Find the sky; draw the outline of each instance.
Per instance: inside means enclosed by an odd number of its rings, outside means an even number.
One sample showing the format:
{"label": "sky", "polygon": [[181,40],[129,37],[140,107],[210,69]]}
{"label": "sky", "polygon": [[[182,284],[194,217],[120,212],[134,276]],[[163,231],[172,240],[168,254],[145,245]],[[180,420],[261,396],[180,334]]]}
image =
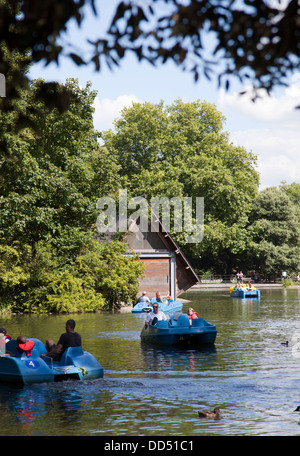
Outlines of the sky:
{"label": "sky", "polygon": [[[58,66],[53,63],[46,67],[41,63],[33,65],[29,74],[30,79],[41,78],[47,81],[65,82],[67,78],[77,78],[80,85],[84,87],[88,81],[92,81],[92,88],[98,92],[95,102],[94,125],[96,129],[101,131],[113,128],[113,122],[119,115],[123,107],[131,106],[132,102],[146,102],[157,103],[162,100],[167,104],[171,104],[180,97],[185,103],[196,100],[207,101],[214,104],[226,119],[223,129],[229,133],[230,141],[254,153],[258,158],[258,171],[260,175],[260,191],[267,187],[280,185],[282,181],[300,183],[300,109],[294,109],[300,103],[300,72],[292,76],[287,87],[277,89],[269,96],[261,92],[261,98],[254,103],[251,100],[251,92],[242,96],[238,93],[248,87],[232,84],[229,92],[217,87],[216,80],[209,81],[202,77],[195,84],[192,73],[183,71],[170,62],[156,67],[146,63],[141,63],[133,56],[125,56],[119,67],[115,67],[113,71],[104,66],[99,73],[95,71],[93,65],[78,66],[68,58],[62,58]],[[110,22],[117,0],[98,1],[98,17],[94,16],[90,10],[86,10],[86,16],[80,29],[72,20],[68,26],[68,30],[63,39],[79,49],[83,58],[87,58],[88,48],[85,44],[86,39],[100,38]]]}

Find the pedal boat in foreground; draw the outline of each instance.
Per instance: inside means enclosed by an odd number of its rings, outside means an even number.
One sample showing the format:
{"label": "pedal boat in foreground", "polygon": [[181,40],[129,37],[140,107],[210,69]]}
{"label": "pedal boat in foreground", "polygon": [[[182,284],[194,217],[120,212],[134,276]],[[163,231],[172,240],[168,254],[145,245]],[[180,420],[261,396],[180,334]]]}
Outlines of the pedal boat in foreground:
{"label": "pedal boat in foreground", "polygon": [[140,337],[142,342],[165,345],[179,345],[196,346],[208,344],[214,344],[217,334],[216,327],[202,318],[194,319],[191,325],[187,314],[180,313],[180,314],[171,315],[169,321],[159,321],[154,325],[143,326]]}
{"label": "pedal boat in foreground", "polygon": [[[0,382],[28,385],[36,383],[53,382],[71,379],[84,380],[89,379],[102,378],[104,373],[103,369],[93,355],[79,347],[70,347],[66,349],[62,356],[60,361],[54,361],[49,357],[40,358],[40,354],[48,352],[42,342],[35,338],[30,338],[35,344],[30,356],[24,353],[20,356],[0,356]],[[8,342],[5,347],[7,354],[14,354],[16,347],[16,341],[15,339]]]}
{"label": "pedal boat in foreground", "polygon": [[251,289],[249,289],[245,286],[240,288],[236,287],[230,287],[230,295],[231,297],[246,298],[260,298],[260,290],[258,290],[254,287]]}
{"label": "pedal boat in foreground", "polygon": [[146,302],[139,302],[133,307],[132,312],[132,313],[136,313],[147,312],[153,311],[153,302],[158,304],[159,310],[163,311],[165,313],[174,313],[182,310],[183,305],[182,302],[181,302],[170,300],[166,301],[165,298],[163,302],[161,302],[157,303],[157,302],[155,297],[151,299],[151,304]]}

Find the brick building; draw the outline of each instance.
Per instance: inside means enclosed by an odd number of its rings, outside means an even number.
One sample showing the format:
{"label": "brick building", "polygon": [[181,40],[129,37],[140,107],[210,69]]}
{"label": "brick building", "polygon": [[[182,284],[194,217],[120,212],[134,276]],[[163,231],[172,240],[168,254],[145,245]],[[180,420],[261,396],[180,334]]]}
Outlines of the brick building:
{"label": "brick building", "polygon": [[141,294],[144,290],[152,298],[158,290],[163,295],[170,295],[174,299],[199,281],[199,278],[178,246],[170,234],[164,230],[161,221],[157,218],[156,222],[158,222],[159,230],[153,231],[149,224],[147,232],[142,232],[136,220],[132,222],[128,230],[124,239],[132,250],[139,254],[139,261],[143,261],[145,265],[145,277],[141,279],[139,290]]}

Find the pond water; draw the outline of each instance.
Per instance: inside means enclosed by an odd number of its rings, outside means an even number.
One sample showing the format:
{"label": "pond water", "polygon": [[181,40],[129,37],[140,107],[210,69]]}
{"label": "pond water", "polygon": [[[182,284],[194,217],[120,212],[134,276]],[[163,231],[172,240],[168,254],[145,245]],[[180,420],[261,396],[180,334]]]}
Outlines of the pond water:
{"label": "pond water", "polygon": [[[287,290],[262,289],[261,300],[230,298],[227,290],[213,291],[190,291],[181,297],[192,301],[183,305],[184,312],[191,304],[202,318],[216,325],[218,332],[215,347],[203,349],[163,349],[143,346],[139,338],[145,315],[127,314],[84,314],[74,316],[78,332],[82,335],[83,348],[94,354],[104,369],[104,378],[82,382],[76,381],[28,386],[22,388],[0,385],[1,419],[0,436],[25,435],[50,436],[259,436],[300,435],[300,413],[294,412],[300,401],[300,288]],[[0,326],[4,326],[13,338],[21,334],[45,340],[51,338],[57,341],[65,326],[66,316],[43,316],[16,315],[8,317],[0,317]],[[198,410],[211,409],[218,406],[222,411],[221,420],[207,420],[198,418]],[[288,347],[281,344],[288,340]]]}

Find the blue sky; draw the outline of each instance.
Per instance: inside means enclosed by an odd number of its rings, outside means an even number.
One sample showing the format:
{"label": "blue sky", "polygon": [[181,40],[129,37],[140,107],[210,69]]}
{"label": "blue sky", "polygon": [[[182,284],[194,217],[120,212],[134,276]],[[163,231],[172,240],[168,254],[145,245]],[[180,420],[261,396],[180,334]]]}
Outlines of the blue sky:
{"label": "blue sky", "polygon": [[[94,125],[99,130],[105,130],[113,127],[112,123],[124,106],[130,106],[133,101],[158,103],[161,99],[168,105],[178,98],[187,102],[199,99],[214,103],[226,118],[225,129],[229,134],[232,142],[245,148],[258,156],[258,170],[260,174],[260,188],[279,185],[284,179],[287,183],[300,182],[300,110],[293,109],[300,101],[300,72],[292,77],[288,88],[278,90],[269,97],[264,94],[258,102],[252,103],[249,95],[239,96],[238,92],[245,88],[241,85],[233,84],[229,92],[217,88],[216,80],[209,81],[202,77],[195,83],[191,73],[183,71],[171,63],[154,67],[147,63],[139,63],[135,57],[129,55],[111,72],[105,65],[100,72],[94,71],[93,65],[79,67],[67,58],[61,59],[59,66],[52,64],[45,68],[43,64],[35,64],[29,73],[32,79],[40,77],[46,80],[55,80],[63,83],[69,77],[78,78],[80,85],[85,86],[87,81],[91,81],[93,89],[99,91],[95,103]],[[80,29],[73,20],[69,25],[67,34],[63,38],[65,43],[69,42],[83,51],[79,54],[84,58],[88,57],[88,47],[85,43],[87,39],[100,38],[110,22],[117,0],[103,1],[97,0],[99,16],[95,18],[89,7],[86,12],[86,16]]]}

